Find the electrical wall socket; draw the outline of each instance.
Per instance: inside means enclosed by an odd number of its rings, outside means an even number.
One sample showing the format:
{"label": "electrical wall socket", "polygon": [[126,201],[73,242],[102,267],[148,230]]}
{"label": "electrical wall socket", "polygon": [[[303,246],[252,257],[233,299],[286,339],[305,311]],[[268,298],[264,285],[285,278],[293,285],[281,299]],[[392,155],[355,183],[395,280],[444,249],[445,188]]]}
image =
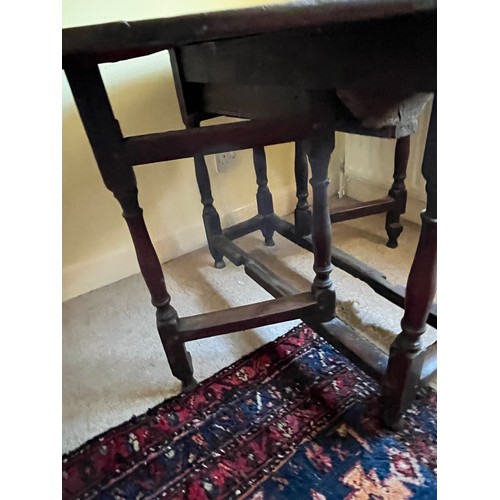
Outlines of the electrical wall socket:
{"label": "electrical wall socket", "polygon": [[231,169],[236,162],[236,152],[226,152],[220,153],[215,155],[216,169],[217,173],[223,173]]}

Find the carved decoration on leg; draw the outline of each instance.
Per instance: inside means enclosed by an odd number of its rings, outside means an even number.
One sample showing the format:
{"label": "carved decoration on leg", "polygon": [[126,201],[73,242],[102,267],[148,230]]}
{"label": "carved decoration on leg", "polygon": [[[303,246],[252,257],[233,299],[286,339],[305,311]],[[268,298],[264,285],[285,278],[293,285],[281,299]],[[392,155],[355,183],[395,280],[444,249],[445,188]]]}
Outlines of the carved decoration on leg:
{"label": "carved decoration on leg", "polygon": [[[222,253],[218,251],[213,242],[213,238],[218,235],[222,234],[222,230],[221,226],[220,217],[214,205],[214,201],[211,190],[210,177],[204,156],[198,155],[194,157],[195,169],[195,174],[203,208],[202,216],[209,250],[214,260],[214,264],[215,268],[220,269],[224,268],[225,264]],[[200,126],[200,122],[198,118],[194,117],[190,117],[187,121],[187,128],[196,128]]]}
{"label": "carved decoration on leg", "polygon": [[214,259],[216,268],[220,269],[225,267],[222,253],[213,245],[213,237],[222,234],[220,219],[219,215],[213,204],[209,174],[204,156],[194,156],[196,178],[203,206],[203,211],[202,215],[208,244],[210,253]]}
{"label": "carved decoration on leg", "polygon": [[[73,94],[95,157],[105,184],[119,202],[131,234],[141,272],[151,295],[153,304],[161,314],[162,322],[168,322],[172,327],[170,333],[173,340],[175,338],[177,313],[170,303],[171,298],[167,291],[161,266],[147,230],[139,203],[136,180],[132,165],[128,164],[124,147],[123,135],[118,122],[114,117],[110,102],[97,63],[82,67],[69,67],[65,69]],[[173,365],[167,351],[167,355],[173,373],[182,374],[182,383],[192,383],[192,370],[187,353],[176,358]],[[159,332],[163,343],[165,332],[158,324]]]}
{"label": "carved decoration on leg", "polygon": [[182,385],[182,390],[185,392],[195,387],[197,382],[193,375],[193,370],[192,361],[190,353],[186,350],[185,343],[180,340],[177,329],[177,314],[171,306],[169,307],[159,307],[157,310],[157,325],[161,340],[173,375],[181,381]]}
{"label": "carved decoration on leg", "polygon": [[294,214],[296,236],[305,236],[311,234],[312,222],[311,210],[308,201],[308,165],[306,153],[303,141],[297,141],[295,144],[295,173],[296,187],[297,205]]}
{"label": "carved decoration on leg", "polygon": [[406,173],[410,150],[410,136],[406,136],[398,139],[396,143],[394,165],[393,183],[388,194],[396,200],[397,206],[387,213],[385,226],[388,237],[387,246],[391,248],[397,248],[398,244],[398,238],[402,232],[403,227],[400,221],[400,216],[405,213],[407,200],[407,192],[405,184]]}
{"label": "carved decoration on leg", "polygon": [[327,176],[330,157],[335,145],[335,134],[333,130],[327,130],[307,141],[307,152],[312,172],[311,184],[313,191],[312,236],[314,259],[314,270],[316,275],[312,285],[312,292],[315,296],[320,306],[322,313],[321,321],[330,321],[335,315],[335,305],[336,297],[331,276],[333,267],[331,261],[331,233],[330,214],[328,200],[328,187],[330,180]]}
{"label": "carved decoration on leg", "polygon": [[422,215],[422,224],[419,242],[409,276],[406,291],[404,316],[401,323],[402,330],[391,347],[388,365],[382,386],[384,408],[384,422],[388,427],[396,429],[402,427],[402,417],[414,398],[420,382],[420,377],[426,351],[422,348],[421,339],[426,330],[426,320],[436,292],[437,209],[437,179],[436,156],[437,133],[436,120],[436,98],[435,96],[422,167],[423,176],[426,180],[427,200],[427,209]]}
{"label": "carved decoration on leg", "polygon": [[170,304],[171,298],[167,291],[161,265],[151,241],[143,216],[141,208],[138,203],[136,185],[128,189],[115,192],[115,196],[121,204],[123,211],[123,216],[127,222],[134,245],[141,272],[152,297],[152,303],[157,309],[157,328],[173,375],[182,381],[183,390],[196,384],[193,374],[191,358],[184,345],[178,338],[177,327],[178,316],[176,310]]}
{"label": "carved decoration on leg", "polygon": [[264,237],[266,246],[274,246],[275,244],[273,238],[274,228],[269,216],[273,214],[274,212],[272,196],[268,186],[267,169],[267,165],[264,147],[253,148],[253,157],[254,165],[258,187],[256,198],[257,199],[258,213],[264,217],[262,221],[262,233]]}
{"label": "carved decoration on leg", "polygon": [[166,289],[164,278],[160,263],[150,238],[143,216],[143,212],[138,202],[138,188],[134,185],[113,193],[119,202],[123,210],[122,214],[128,226],[132,238],[141,272],[151,295],[152,303],[155,307],[160,307],[168,305],[171,299]]}

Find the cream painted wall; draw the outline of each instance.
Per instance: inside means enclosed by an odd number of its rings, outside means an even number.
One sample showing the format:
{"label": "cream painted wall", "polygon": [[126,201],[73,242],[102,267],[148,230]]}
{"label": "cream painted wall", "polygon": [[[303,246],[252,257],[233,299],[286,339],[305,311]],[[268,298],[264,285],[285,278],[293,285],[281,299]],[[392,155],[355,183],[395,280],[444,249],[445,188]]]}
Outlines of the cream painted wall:
{"label": "cream painted wall", "polygon": [[[63,74],[63,148],[62,152],[63,182],[62,190],[63,230],[63,300],[68,299],[126,277],[139,271],[132,245],[119,205],[103,184],[66,79]],[[181,160],[136,167],[141,204],[154,245],[162,263],[206,244],[201,217],[201,205],[195,182],[193,160]],[[164,52],[133,60],[100,66],[115,114],[125,135],[164,131],[183,128],[177,104],[168,55]],[[190,0],[182,2],[153,0],[145,1],[89,1],[63,0],[63,27],[75,26],[120,20],[134,20],[256,5],[263,3],[285,3],[281,1],[231,0]],[[207,157],[211,176],[216,207],[221,215],[223,227],[255,214],[255,182],[250,151],[237,152],[235,168],[221,174],[215,172],[214,157]],[[276,213],[286,214],[294,210],[293,148],[290,144],[268,147],[269,182],[274,198]],[[343,155],[340,148],[334,159]]]}

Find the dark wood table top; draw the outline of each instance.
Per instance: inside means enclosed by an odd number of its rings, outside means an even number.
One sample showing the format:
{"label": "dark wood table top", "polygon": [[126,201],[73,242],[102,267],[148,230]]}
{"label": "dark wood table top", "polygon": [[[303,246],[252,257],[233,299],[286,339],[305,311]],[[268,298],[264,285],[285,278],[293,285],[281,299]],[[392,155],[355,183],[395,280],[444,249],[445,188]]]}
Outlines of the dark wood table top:
{"label": "dark wood table top", "polygon": [[[95,72],[99,63],[124,60],[169,49],[178,87],[182,86],[180,104],[184,122],[221,115],[258,120],[281,120],[290,127],[313,120],[315,124],[336,122],[336,130],[395,138],[408,133],[403,111],[410,109],[409,103],[420,93],[431,93],[436,91],[437,57],[436,0],[307,0],[294,3],[131,22],[119,22],[62,29],[63,68],[79,75],[74,84],[87,72]],[[138,141],[147,149],[148,155],[133,156],[131,163],[166,160],[164,133],[128,140],[130,144]],[[191,155],[193,148],[187,148],[182,157]],[[268,137],[276,126],[268,124]],[[209,142],[214,138],[205,131]]]}
{"label": "dark wood table top", "polygon": [[321,28],[331,25],[380,19],[436,11],[437,0],[305,0],[281,5],[264,6],[166,18],[129,22],[125,21],[63,29],[62,40],[62,49],[63,61],[76,57],[85,57],[96,63],[109,62],[131,58],[189,44],[305,28]]}

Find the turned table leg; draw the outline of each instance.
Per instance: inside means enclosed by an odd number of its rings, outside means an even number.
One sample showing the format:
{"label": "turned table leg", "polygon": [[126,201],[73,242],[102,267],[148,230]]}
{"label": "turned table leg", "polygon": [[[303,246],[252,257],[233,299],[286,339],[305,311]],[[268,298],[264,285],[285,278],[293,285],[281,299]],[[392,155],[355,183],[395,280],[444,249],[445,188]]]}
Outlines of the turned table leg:
{"label": "turned table leg", "polygon": [[410,135],[397,139],[395,150],[394,166],[393,183],[388,193],[396,202],[397,206],[388,212],[387,211],[385,227],[388,237],[387,246],[391,248],[397,248],[398,244],[398,238],[403,230],[403,226],[400,222],[400,216],[406,211],[407,193],[405,183],[406,173],[410,150]]}
{"label": "turned table leg", "polygon": [[198,155],[194,157],[196,178],[203,206],[202,216],[204,224],[209,250],[214,260],[215,267],[219,269],[225,267],[222,253],[213,245],[213,240],[215,236],[222,234],[220,219],[219,215],[213,204],[213,199],[212,195],[209,175],[204,156]]}
{"label": "turned table leg", "polygon": [[335,134],[333,130],[329,130],[310,139],[307,143],[307,153],[311,167],[312,175],[310,182],[313,190],[312,235],[314,262],[313,268],[315,273],[315,277],[312,286],[312,292],[319,304],[323,316],[319,319],[323,322],[331,320],[335,315],[335,303],[336,297],[331,276],[333,267],[331,261],[331,233],[330,214],[328,200],[328,187],[330,180],[327,176],[330,157],[335,145]]}
{"label": "turned table leg", "polygon": [[296,187],[297,205],[294,214],[295,230],[296,236],[305,236],[311,234],[311,213],[308,201],[308,165],[306,153],[303,141],[297,141],[295,144],[295,173]]}
{"label": "turned table leg", "polygon": [[[211,190],[211,186],[209,174],[205,159],[203,155],[198,155],[194,157],[196,179],[203,207],[202,217],[204,225],[209,250],[214,260],[214,264],[217,269],[225,268],[225,265],[222,254],[213,243],[214,237],[222,234],[221,224],[219,215],[213,203],[214,201]],[[199,121],[193,121],[190,127],[199,127]]]}
{"label": "turned table leg", "polygon": [[138,193],[133,167],[128,162],[124,148],[123,136],[118,123],[115,118],[97,65],[89,64],[88,66],[66,67],[65,71],[83,123],[106,187],[112,192],[120,204],[132,238],[141,272],[151,295],[152,303],[157,308],[157,323],[159,334],[173,374],[181,380],[184,389],[192,387],[195,383],[190,357],[177,335],[177,313],[170,303],[171,298],[167,291],[161,266],[147,230],[138,200]]}
{"label": "turned table leg", "polygon": [[256,196],[257,201],[258,213],[263,216],[261,231],[264,237],[266,246],[274,246],[275,244],[273,238],[274,228],[269,216],[274,213],[272,195],[268,187],[267,166],[265,151],[264,147],[253,148],[253,158],[256,177],[258,188]]}
{"label": "turned table leg", "polygon": [[177,332],[177,322],[178,316],[176,311],[170,304],[171,298],[167,291],[160,262],[152,243],[137,198],[137,189],[135,185],[124,191],[113,192],[123,209],[123,216],[127,223],[132,238],[141,272],[152,297],[152,303],[156,308],[157,326],[162,343],[173,375],[181,381],[183,390],[191,389],[197,382],[193,377],[193,369],[190,355],[185,348],[185,344],[178,339]]}
{"label": "turned table leg", "polygon": [[423,176],[426,180],[427,206],[422,216],[422,224],[419,242],[409,276],[406,291],[404,316],[401,323],[402,331],[391,346],[388,367],[382,383],[384,410],[384,423],[391,428],[400,428],[402,424],[402,417],[414,398],[420,382],[420,377],[425,354],[421,339],[426,330],[426,320],[436,292],[437,204],[437,171],[436,152],[437,138],[436,115],[437,101],[435,95],[425,150],[422,169]]}

